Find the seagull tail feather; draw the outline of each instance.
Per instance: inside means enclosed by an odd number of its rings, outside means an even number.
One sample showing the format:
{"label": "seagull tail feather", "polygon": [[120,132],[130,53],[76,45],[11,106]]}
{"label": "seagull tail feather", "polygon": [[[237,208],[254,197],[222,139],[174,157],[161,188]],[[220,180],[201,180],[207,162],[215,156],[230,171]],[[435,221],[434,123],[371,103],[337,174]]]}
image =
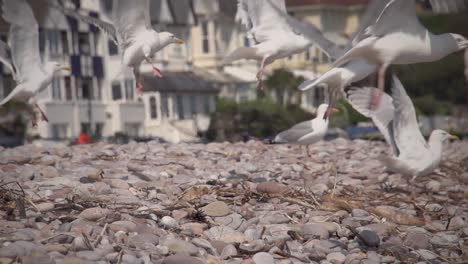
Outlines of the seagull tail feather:
{"label": "seagull tail feather", "polygon": [[399,160],[397,158],[388,156],[381,155],[377,157],[377,160],[384,165],[387,169],[387,170],[405,175],[414,175],[414,171],[409,167],[405,164],[404,164]]}
{"label": "seagull tail feather", "polygon": [[250,47],[241,47],[235,50],[224,58],[222,64],[225,65],[229,64],[237,60],[244,59],[257,59],[258,57],[256,54],[256,48]]}

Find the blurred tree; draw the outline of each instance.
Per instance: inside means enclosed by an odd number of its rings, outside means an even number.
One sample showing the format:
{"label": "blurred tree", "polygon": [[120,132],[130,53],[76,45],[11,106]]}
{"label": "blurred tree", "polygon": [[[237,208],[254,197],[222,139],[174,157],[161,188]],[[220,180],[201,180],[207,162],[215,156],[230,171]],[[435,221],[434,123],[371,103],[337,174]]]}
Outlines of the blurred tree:
{"label": "blurred tree", "polygon": [[217,101],[217,107],[216,111],[212,116],[212,121],[209,129],[207,133],[207,138],[211,141],[242,141],[246,136],[251,137],[264,138],[273,136],[295,124],[308,119],[314,118],[310,113],[306,112],[296,105],[289,105],[285,107],[266,98],[253,101],[245,102],[238,104],[231,100],[220,98]]}
{"label": "blurred tree", "polygon": [[274,93],[277,102],[284,106],[295,104],[300,105],[302,96],[300,91],[296,89],[304,80],[304,78],[296,76],[291,72],[285,69],[277,69],[264,81],[267,91]]}

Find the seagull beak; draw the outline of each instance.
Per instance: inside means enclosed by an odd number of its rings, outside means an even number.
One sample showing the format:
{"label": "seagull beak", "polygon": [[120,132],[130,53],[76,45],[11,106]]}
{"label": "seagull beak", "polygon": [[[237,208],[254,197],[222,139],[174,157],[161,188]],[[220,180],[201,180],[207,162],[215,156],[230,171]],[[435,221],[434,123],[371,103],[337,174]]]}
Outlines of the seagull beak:
{"label": "seagull beak", "polygon": [[337,108],[333,108],[332,111],[332,113],[336,113],[334,114],[339,113],[340,113],[340,110]]}
{"label": "seagull beak", "polygon": [[178,44],[184,44],[184,41],[182,39],[176,38],[175,39],[175,43]]}
{"label": "seagull beak", "polygon": [[450,135],[449,139],[452,140],[460,140],[460,138],[459,137],[454,135]]}
{"label": "seagull beak", "polygon": [[71,72],[71,68],[68,66],[62,66],[62,68],[60,69]]}

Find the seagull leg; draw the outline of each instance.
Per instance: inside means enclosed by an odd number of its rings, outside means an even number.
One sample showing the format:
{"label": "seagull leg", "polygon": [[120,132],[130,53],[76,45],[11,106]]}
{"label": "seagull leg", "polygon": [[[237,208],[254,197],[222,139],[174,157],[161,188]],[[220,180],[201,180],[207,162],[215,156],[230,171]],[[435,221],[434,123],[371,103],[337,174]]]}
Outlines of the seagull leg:
{"label": "seagull leg", "polygon": [[41,116],[41,121],[49,122],[49,121],[43,110],[41,109],[37,103],[38,102],[34,102],[34,107],[37,108]]}
{"label": "seagull leg", "polygon": [[371,95],[371,99],[369,103],[369,109],[373,110],[377,109],[380,103],[380,100],[382,96],[384,91],[385,81],[385,73],[387,68],[387,64],[384,64],[379,67],[378,76],[378,90],[377,92],[373,91]]}
{"label": "seagull leg", "polygon": [[139,98],[142,95],[143,91],[143,86],[140,81],[141,80],[137,80],[136,83],[136,93]]}
{"label": "seagull leg", "polygon": [[268,57],[264,57],[262,60],[260,68],[256,76],[257,80],[257,90],[263,90],[263,77],[265,64]]}
{"label": "seagull leg", "polygon": [[147,62],[148,63],[152,66],[152,72],[153,76],[161,78],[163,77],[160,69],[157,68],[151,61],[148,57],[145,57],[145,59]]}

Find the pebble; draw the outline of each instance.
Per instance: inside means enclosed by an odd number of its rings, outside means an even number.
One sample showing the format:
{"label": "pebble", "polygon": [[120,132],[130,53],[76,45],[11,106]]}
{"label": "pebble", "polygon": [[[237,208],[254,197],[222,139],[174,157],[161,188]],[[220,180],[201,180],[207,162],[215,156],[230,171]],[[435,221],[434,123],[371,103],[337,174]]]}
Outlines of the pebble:
{"label": "pebble", "polygon": [[451,219],[450,220],[448,227],[448,230],[458,230],[463,228],[466,227],[466,223],[464,219],[464,217],[460,216],[456,216]]}
{"label": "pebble", "polygon": [[380,244],[380,239],[376,232],[375,232],[371,230],[364,230],[359,233],[359,237],[366,246],[373,247],[378,247]]}
{"label": "pebble", "polygon": [[430,247],[429,238],[429,236],[423,233],[419,232],[415,232],[413,233],[408,233],[404,241],[404,245],[405,245],[411,248],[418,249],[426,249]]}
{"label": "pebble", "polygon": [[327,260],[328,261],[333,264],[341,264],[345,262],[346,256],[343,254],[339,252],[333,252],[329,254],[328,254],[326,258]]}
{"label": "pebble", "polygon": [[327,229],[322,225],[318,224],[307,224],[303,226],[301,232],[303,236],[307,239],[328,239],[329,237],[329,233]]}
{"label": "pebble", "polygon": [[160,221],[163,226],[167,228],[176,228],[179,226],[178,221],[173,218],[169,216],[164,216]]}
{"label": "pebble", "polygon": [[278,183],[272,182],[261,182],[263,183],[259,183],[256,188],[257,192],[270,195],[279,195],[288,191],[289,189],[286,185]]}
{"label": "pebble", "polygon": [[255,264],[275,264],[275,261],[272,255],[268,253],[262,252],[255,254],[252,258]]}
{"label": "pebble", "polygon": [[367,211],[360,209],[353,209],[352,212],[352,216],[355,217],[365,217],[369,216],[369,213]]}
{"label": "pebble", "polygon": [[214,240],[218,240],[222,241],[226,243],[241,243],[247,240],[246,236],[242,233],[235,230],[229,227],[216,226],[209,229],[209,233],[207,233],[207,235],[210,239]]}
{"label": "pebble", "polygon": [[202,211],[207,215],[213,217],[220,217],[228,215],[230,212],[230,210],[228,206],[223,202],[218,201],[210,203],[206,206],[201,208]]}
{"label": "pebble", "polygon": [[188,256],[180,255],[176,255],[169,256],[163,259],[162,264],[205,264],[205,263],[197,258]]}
{"label": "pebble", "polygon": [[162,244],[168,248],[170,252],[177,254],[185,254],[194,256],[199,254],[199,249],[191,243],[177,239],[171,238],[169,238],[163,242],[164,243]]}
{"label": "pebble", "polygon": [[87,220],[94,221],[95,221],[104,217],[112,213],[112,211],[111,210],[99,207],[93,207],[95,208],[90,208],[86,209],[79,214],[79,218],[80,217]]}
{"label": "pebble", "polygon": [[433,180],[429,181],[426,185],[426,189],[431,192],[436,193],[438,193],[440,190],[441,186],[440,182]]}

